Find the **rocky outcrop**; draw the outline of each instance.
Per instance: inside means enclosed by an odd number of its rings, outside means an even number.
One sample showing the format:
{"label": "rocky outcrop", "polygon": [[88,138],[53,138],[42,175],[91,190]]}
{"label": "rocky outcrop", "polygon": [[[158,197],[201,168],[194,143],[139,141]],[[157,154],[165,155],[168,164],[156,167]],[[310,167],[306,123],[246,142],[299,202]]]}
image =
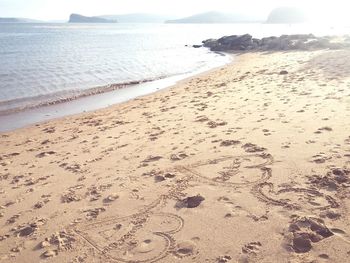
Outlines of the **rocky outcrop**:
{"label": "rocky outcrop", "polygon": [[254,45],[255,41],[256,40],[253,40],[252,36],[248,34],[244,34],[246,35],[239,35],[226,36],[219,39],[218,40],[212,39],[207,40],[203,41],[204,46],[209,48],[214,51],[236,50],[243,50],[252,49]]}
{"label": "rocky outcrop", "polygon": [[71,23],[114,23],[118,22],[114,20],[111,20],[99,17],[88,17],[77,14],[71,14],[68,22]]}
{"label": "rocky outcrop", "polygon": [[350,47],[350,37],[344,38],[340,41],[339,40],[335,41],[332,37],[317,37],[311,34],[283,35],[279,37],[271,36],[273,37],[267,37],[260,39],[254,38],[248,34],[243,35],[237,35],[227,36],[217,39],[209,39],[202,42],[204,47],[210,48],[213,51],[245,51],[249,50],[258,51],[272,51],[295,50],[303,50],[326,49],[326,48],[335,49]]}

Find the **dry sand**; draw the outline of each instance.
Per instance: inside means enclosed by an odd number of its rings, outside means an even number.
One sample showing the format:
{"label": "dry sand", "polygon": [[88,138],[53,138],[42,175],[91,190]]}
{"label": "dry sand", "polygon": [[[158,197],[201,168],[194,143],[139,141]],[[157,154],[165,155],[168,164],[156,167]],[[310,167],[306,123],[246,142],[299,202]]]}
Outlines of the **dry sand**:
{"label": "dry sand", "polygon": [[235,63],[179,84],[166,90],[105,109],[52,121],[0,135],[1,140],[0,159],[0,262],[349,262],[350,254],[349,188],[350,180],[350,51],[317,51],[317,52],[259,53],[239,55]]}

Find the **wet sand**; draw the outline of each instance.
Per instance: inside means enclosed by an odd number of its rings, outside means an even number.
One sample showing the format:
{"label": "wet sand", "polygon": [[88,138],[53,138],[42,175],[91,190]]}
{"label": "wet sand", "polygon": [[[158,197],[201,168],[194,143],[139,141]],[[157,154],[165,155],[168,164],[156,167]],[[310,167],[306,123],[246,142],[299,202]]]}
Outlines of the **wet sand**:
{"label": "wet sand", "polygon": [[178,82],[216,69],[233,61],[234,57],[228,54],[221,54],[223,60],[219,61],[214,61],[210,64],[198,70],[191,72],[167,77],[155,80],[146,80],[139,82],[124,84],[115,84],[93,88],[86,91],[81,91],[80,95],[76,94],[74,99],[69,95],[58,100],[40,104],[31,103],[27,108],[13,109],[0,111],[0,133],[10,131],[30,125],[42,122],[85,112],[95,111],[101,109],[149,94],[156,92],[174,85]]}
{"label": "wet sand", "polygon": [[235,63],[180,83],[168,89],[121,104],[93,112],[63,118],[6,133],[0,133],[0,262],[257,262],[347,262],[350,254],[349,196],[350,177],[350,51],[332,51],[240,54]]}

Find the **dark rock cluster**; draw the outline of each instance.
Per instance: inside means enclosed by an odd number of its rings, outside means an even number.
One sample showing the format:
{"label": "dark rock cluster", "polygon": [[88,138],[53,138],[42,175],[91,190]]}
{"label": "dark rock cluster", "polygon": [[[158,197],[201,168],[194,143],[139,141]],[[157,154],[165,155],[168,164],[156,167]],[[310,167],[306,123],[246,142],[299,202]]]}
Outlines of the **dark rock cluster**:
{"label": "dark rock cluster", "polygon": [[334,235],[330,229],[328,229],[323,220],[319,218],[303,217],[299,218],[295,218],[290,225],[288,230],[291,234],[286,236],[287,239],[291,239],[289,246],[297,253],[304,253],[309,252],[312,248],[312,243],[316,243],[321,241]]}
{"label": "dark rock cluster", "polygon": [[273,51],[296,50],[306,50],[327,49],[325,48],[336,49],[350,47],[350,37],[346,37],[339,41],[333,41],[336,39],[332,37],[317,37],[311,34],[283,35],[279,37],[271,36],[273,37],[267,37],[260,39],[254,38],[248,34],[238,35],[225,36],[218,39],[208,39],[203,41],[203,47],[206,47],[213,51]]}
{"label": "dark rock cluster", "polygon": [[205,199],[205,198],[200,195],[195,195],[197,196],[191,196],[177,202],[175,206],[177,208],[195,208],[199,206]]}

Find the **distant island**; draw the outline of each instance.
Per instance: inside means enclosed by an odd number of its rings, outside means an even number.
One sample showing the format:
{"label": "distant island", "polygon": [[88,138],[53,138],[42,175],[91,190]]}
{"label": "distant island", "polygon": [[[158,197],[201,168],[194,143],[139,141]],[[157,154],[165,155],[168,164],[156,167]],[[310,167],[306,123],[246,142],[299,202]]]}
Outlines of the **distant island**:
{"label": "distant island", "polygon": [[[258,23],[281,24],[303,23],[309,21],[307,14],[301,9],[294,7],[279,7],[272,10],[269,14],[267,19],[262,17],[255,17],[249,14],[235,13],[229,13],[213,11],[197,14],[183,18],[173,19],[177,17],[166,15],[162,15],[143,13],[120,14],[114,15],[86,16],[74,13],[70,15],[68,23],[163,23],[194,24],[235,23]],[[65,22],[60,20],[43,21],[31,19],[10,17],[11,18],[0,18],[0,23],[50,23]]]}
{"label": "distant island", "polygon": [[271,11],[266,22],[269,23],[274,24],[278,24],[278,23],[282,24],[286,24],[301,23],[307,22],[307,16],[303,10],[295,7],[278,7],[280,8],[276,8]]}
{"label": "distant island", "polygon": [[168,20],[175,18],[169,16],[152,14],[144,13],[135,13],[131,14],[112,15],[108,15],[98,16],[98,17],[102,18],[115,20],[119,23],[163,23]]}
{"label": "distant island", "polygon": [[89,17],[77,14],[71,14],[68,22],[71,23],[117,23],[117,21],[100,17]]}
{"label": "distant island", "polygon": [[0,23],[42,23],[43,21],[31,19],[23,18],[0,18]]}
{"label": "distant island", "polygon": [[166,23],[243,23],[260,22],[262,22],[255,18],[255,19],[249,16],[241,14],[235,14],[212,11],[212,12],[201,13],[180,19],[166,21]]}

